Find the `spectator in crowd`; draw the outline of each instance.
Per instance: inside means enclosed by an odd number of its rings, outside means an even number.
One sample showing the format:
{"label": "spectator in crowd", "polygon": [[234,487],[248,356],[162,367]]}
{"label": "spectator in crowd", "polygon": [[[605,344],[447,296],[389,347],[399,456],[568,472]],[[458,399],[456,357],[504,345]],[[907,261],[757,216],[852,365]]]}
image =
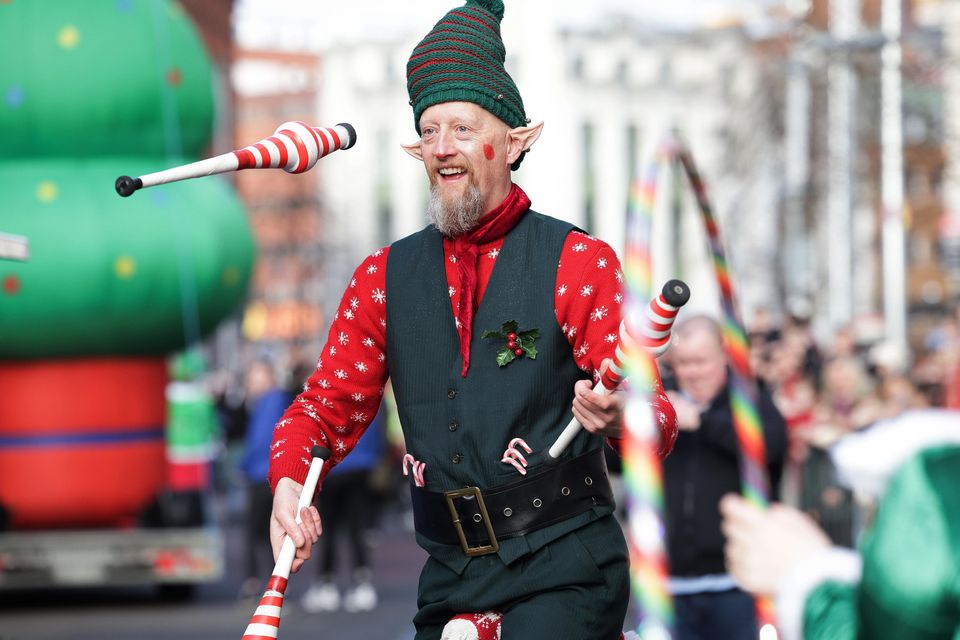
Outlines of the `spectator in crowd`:
{"label": "spectator in crowd", "polygon": [[[725,569],[718,502],[725,493],[740,491],[739,448],[733,424],[728,383],[729,371],[720,325],[712,318],[700,315],[685,319],[674,327],[675,342],[667,356],[675,374],[676,390],[666,392],[676,410],[680,431],[673,453],[664,460],[665,519],[671,590],[676,608],[676,640],[723,638],[730,640],[755,640],[757,633],[753,599],[738,588]],[[768,471],[774,490],[779,484],[787,448],[786,425],[767,392],[760,391],[759,408],[767,450]]]}
{"label": "spectator in crowd", "polygon": [[823,354],[815,338],[812,328],[812,320],[811,311],[808,304],[794,303],[790,312],[787,316],[780,334],[800,346],[803,352],[803,373],[809,380],[818,381],[822,373],[823,359]]}
{"label": "spectator in crowd", "polygon": [[241,594],[247,596],[257,595],[262,591],[263,576],[268,575],[273,565],[269,562],[271,551],[269,536],[269,519],[272,509],[273,496],[267,479],[274,426],[283,414],[291,399],[290,394],[278,385],[276,373],[270,360],[261,357],[254,360],[247,369],[245,379],[247,419],[242,458],[240,464],[246,483],[247,504],[245,552],[245,579],[242,586]]}
{"label": "spectator in crowd", "polygon": [[813,426],[817,401],[816,384],[805,367],[807,348],[806,341],[798,334],[789,331],[771,349],[770,363],[764,380],[772,391],[774,403],[784,417],[788,430],[788,460],[781,489],[783,499],[795,504],[798,500],[801,487],[802,470],[809,454],[807,442],[810,430]]}
{"label": "spectator in crowd", "polygon": [[816,386],[805,368],[806,348],[802,339],[794,334],[787,334],[776,345],[772,352],[765,382],[773,389],[774,399],[788,426],[793,442],[796,432],[804,431],[812,427],[817,399]]}
{"label": "spectator in crowd", "polygon": [[[348,612],[370,611],[377,606],[377,594],[372,582],[372,572],[367,532],[368,527],[375,519],[373,511],[378,503],[374,498],[372,490],[373,475],[386,451],[385,425],[385,411],[382,404],[379,412],[350,454],[330,472],[324,483],[320,496],[319,510],[324,523],[324,531],[319,540],[319,562],[317,568],[318,581],[313,584],[302,599],[303,608],[312,613],[337,610],[341,605]],[[337,558],[346,556],[337,552],[345,545],[349,547],[349,569],[351,585],[342,599],[336,583]]]}
{"label": "spectator in crowd", "polygon": [[823,371],[822,388],[811,428],[802,433],[808,447],[808,453],[802,470],[801,487],[798,506],[812,517],[827,533],[835,544],[848,547],[853,545],[854,509],[852,492],[838,484],[835,468],[829,456],[829,448],[846,435],[870,424],[882,416],[881,405],[874,394],[874,385],[863,364],[855,355],[836,356],[828,362]]}

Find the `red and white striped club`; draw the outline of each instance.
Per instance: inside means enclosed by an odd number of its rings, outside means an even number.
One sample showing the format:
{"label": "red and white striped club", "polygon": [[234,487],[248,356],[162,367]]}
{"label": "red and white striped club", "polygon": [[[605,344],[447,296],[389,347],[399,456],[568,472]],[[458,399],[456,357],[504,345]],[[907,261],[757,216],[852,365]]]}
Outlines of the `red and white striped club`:
{"label": "red and white striped club", "polygon": [[142,188],[188,179],[251,168],[281,168],[289,173],[301,173],[313,167],[319,159],[337,150],[350,148],[356,143],[356,131],[350,124],[341,123],[331,127],[312,127],[302,122],[294,121],[281,124],[273,135],[249,146],[207,159],[134,178],[122,176],[116,180],[115,187],[118,194],[125,197]]}
{"label": "red and white striped club", "polygon": [[[243,635],[241,640],[272,640],[278,637],[281,612],[284,600],[284,595],[296,550],[294,542],[288,535],[284,539],[278,558],[264,593]],[[311,451],[312,459],[309,471],[298,502],[296,520],[298,524],[302,522],[300,511],[311,504],[324,462],[331,456],[329,449],[319,446],[314,446]]]}
{"label": "red and white striped club", "polygon": [[[602,395],[610,394],[617,388],[626,376],[625,362],[631,352],[637,347],[642,347],[655,358],[661,355],[669,348],[673,323],[680,308],[690,299],[690,289],[682,280],[674,279],[667,282],[658,296],[654,298],[646,308],[644,316],[638,319],[626,318],[620,324],[619,337],[614,356],[607,367],[601,370],[600,380],[594,387],[595,392]],[[583,427],[577,419],[573,418],[548,451],[549,457],[557,459]]]}

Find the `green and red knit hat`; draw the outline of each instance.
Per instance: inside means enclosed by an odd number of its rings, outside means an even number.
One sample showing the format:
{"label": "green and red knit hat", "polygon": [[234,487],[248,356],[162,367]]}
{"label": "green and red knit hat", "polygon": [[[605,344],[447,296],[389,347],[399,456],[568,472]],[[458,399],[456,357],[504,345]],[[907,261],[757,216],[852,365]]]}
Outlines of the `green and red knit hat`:
{"label": "green and red knit hat", "polygon": [[447,13],[421,41],[414,49],[407,65],[407,86],[410,104],[413,108],[416,131],[420,134],[419,118],[425,109],[436,104],[457,101],[473,102],[495,115],[512,128],[523,126],[528,122],[517,86],[504,68],[505,50],[500,31],[500,22],[505,14],[502,0],[467,0],[466,4]]}

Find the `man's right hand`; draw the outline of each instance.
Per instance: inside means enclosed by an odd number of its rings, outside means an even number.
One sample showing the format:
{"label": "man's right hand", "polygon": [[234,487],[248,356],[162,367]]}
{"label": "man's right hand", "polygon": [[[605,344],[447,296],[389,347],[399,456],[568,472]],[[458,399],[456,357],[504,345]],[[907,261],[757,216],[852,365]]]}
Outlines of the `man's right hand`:
{"label": "man's right hand", "polygon": [[290,535],[297,550],[290,570],[295,573],[311,555],[311,548],[323,531],[319,513],[314,504],[304,508],[300,511],[301,523],[296,523],[296,511],[303,486],[287,477],[282,477],[276,485],[270,522],[270,538],[275,562],[279,554],[285,536]]}
{"label": "man's right hand", "polygon": [[697,431],[701,425],[701,411],[696,405],[678,392],[672,390],[665,392],[674,408],[677,416],[677,425],[680,430],[685,431]]}
{"label": "man's right hand", "polygon": [[830,548],[831,541],[810,516],[792,507],[776,503],[763,510],[736,494],[728,494],[721,499],[719,506],[722,517],[721,529],[726,538],[725,551],[727,569],[741,587],[751,593],[776,597],[788,575],[799,567],[815,553]]}

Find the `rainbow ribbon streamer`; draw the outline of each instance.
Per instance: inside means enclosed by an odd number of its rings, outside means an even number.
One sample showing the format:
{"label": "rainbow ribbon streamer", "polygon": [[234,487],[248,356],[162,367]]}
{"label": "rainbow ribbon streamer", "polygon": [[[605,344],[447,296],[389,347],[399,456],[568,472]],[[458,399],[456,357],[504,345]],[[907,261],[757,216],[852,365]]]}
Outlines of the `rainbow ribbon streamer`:
{"label": "rainbow ribbon streamer", "polygon": [[[739,444],[742,491],[746,500],[764,509],[769,504],[770,488],[766,462],[766,451],[761,423],[757,406],[757,387],[750,367],[747,337],[739,318],[729,269],[718,225],[703,182],[690,153],[683,145],[677,145],[676,159],[684,169],[696,198],[708,238],[723,311],[722,329],[731,369],[731,407],[735,431]],[[758,620],[761,626],[761,637],[775,637],[773,607],[769,599],[757,598]]]}
{"label": "rainbow ribbon streamer", "polygon": [[[650,243],[653,213],[659,167],[676,160],[685,171],[698,204],[709,241],[723,311],[722,330],[731,368],[731,407],[736,435],[741,452],[740,461],[743,494],[748,501],[764,509],[769,503],[770,491],[763,434],[757,406],[757,389],[750,367],[746,333],[739,319],[727,261],[717,222],[698,171],[688,150],[674,141],[661,146],[640,180],[635,180],[630,190],[624,270],[627,287],[626,317],[628,326],[635,325],[651,295],[652,269]],[[660,377],[650,352],[626,343],[628,376],[639,383],[631,387],[626,410],[627,436],[624,443],[624,473],[630,508],[629,528],[632,590],[640,606],[640,620],[636,630],[642,640],[670,640],[674,617],[671,597],[667,588],[668,578],[663,530],[663,487],[660,461],[656,454],[657,436],[648,400],[649,391]],[[766,598],[757,598],[757,609],[762,638],[776,637],[772,604]]]}
{"label": "rainbow ribbon streamer", "polygon": [[750,366],[746,333],[739,319],[728,265],[718,225],[700,175],[688,150],[682,146],[677,149],[676,157],[686,173],[696,197],[710,245],[715,275],[718,283],[723,313],[722,326],[725,344],[732,372],[731,381],[731,403],[734,425],[741,452],[740,458],[742,487],[745,498],[757,506],[764,507],[768,505],[770,492],[763,433],[757,407],[757,390]]}
{"label": "rainbow ribbon streamer", "polygon": [[[674,618],[672,599],[667,588],[668,578],[663,530],[663,487],[660,461],[656,454],[658,437],[649,403],[649,392],[659,385],[659,372],[650,353],[632,341],[623,342],[628,376],[635,382],[630,387],[625,414],[627,435],[623,442],[624,478],[628,492],[630,575],[633,594],[639,604],[640,618],[636,633],[645,640],[669,640]],[[628,326],[640,326],[651,296],[652,275],[650,245],[652,214],[659,168],[670,158],[670,149],[663,146],[640,180],[634,180],[630,190],[624,270],[626,281],[626,317]]]}

